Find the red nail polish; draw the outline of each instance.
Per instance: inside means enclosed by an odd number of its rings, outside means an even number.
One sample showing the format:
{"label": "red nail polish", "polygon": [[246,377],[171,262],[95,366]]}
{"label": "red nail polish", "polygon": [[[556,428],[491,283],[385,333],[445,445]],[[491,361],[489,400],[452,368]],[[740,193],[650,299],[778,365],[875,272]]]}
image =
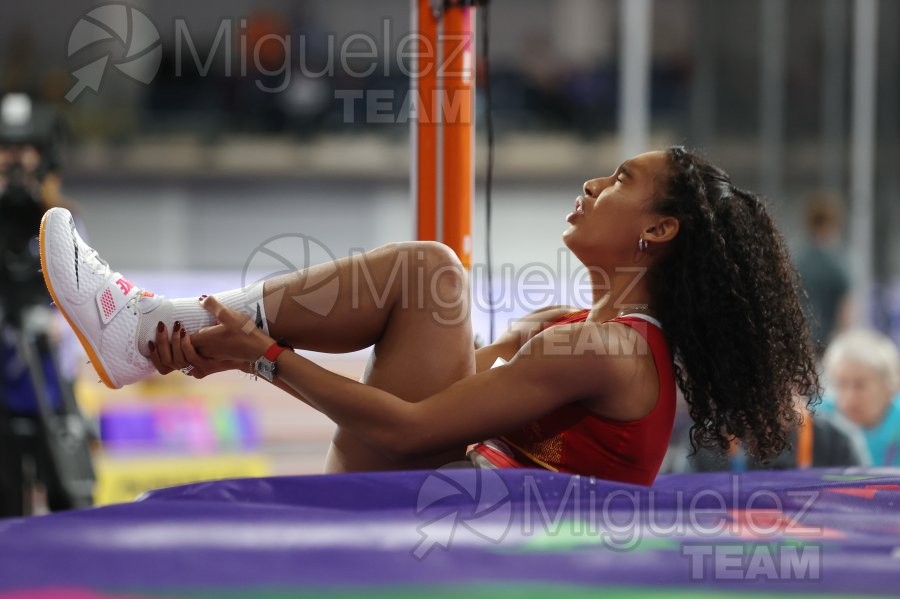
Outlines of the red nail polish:
{"label": "red nail polish", "polygon": [[162,332],[165,330],[165,326],[163,322],[161,321],[159,321],[157,327],[157,332]]}
{"label": "red nail polish", "polygon": [[148,346],[151,351],[155,351],[155,345],[153,341],[148,341]]}
{"label": "red nail polish", "polygon": [[181,324],[179,320],[174,323],[173,332],[178,330],[181,328]]}
{"label": "red nail polish", "polygon": [[186,334],[185,330],[183,329],[181,329],[180,336],[182,338],[184,338]]}

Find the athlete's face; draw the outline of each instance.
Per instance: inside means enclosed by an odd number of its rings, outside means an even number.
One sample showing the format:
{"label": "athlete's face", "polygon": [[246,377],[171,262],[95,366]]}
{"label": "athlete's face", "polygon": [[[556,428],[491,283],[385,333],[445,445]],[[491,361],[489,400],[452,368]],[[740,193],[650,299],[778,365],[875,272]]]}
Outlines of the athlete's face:
{"label": "athlete's face", "polygon": [[850,361],[845,361],[835,365],[830,375],[831,381],[835,389],[837,406],[846,417],[857,425],[868,428],[877,426],[883,418],[892,397],[892,390],[888,388],[883,376],[875,369],[867,365]]}
{"label": "athlete's face", "polygon": [[646,231],[654,224],[653,202],[665,188],[669,171],[669,159],[665,152],[657,151],[639,155],[626,161],[609,176],[589,180],[584,184],[583,194],[575,199],[575,210],[566,218],[570,225],[563,235],[564,243],[588,266],[624,265],[633,264],[640,251],[638,242],[643,234],[650,243],[654,237]]}

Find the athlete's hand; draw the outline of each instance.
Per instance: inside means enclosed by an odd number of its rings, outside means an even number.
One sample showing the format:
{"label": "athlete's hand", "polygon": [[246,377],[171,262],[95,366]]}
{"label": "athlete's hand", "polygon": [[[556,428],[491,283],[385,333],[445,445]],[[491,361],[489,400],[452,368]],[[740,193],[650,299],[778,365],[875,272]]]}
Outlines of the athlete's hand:
{"label": "athlete's hand", "polygon": [[149,358],[159,373],[165,375],[177,370],[181,371],[199,380],[213,373],[235,369],[250,372],[250,362],[231,360],[212,360],[199,355],[192,344],[192,335],[188,335],[179,322],[175,322],[170,340],[166,325],[161,323],[157,327],[154,340],[148,343],[149,351]]}
{"label": "athlete's hand", "polygon": [[234,360],[218,360],[204,357],[198,354],[192,343],[192,338],[196,335],[186,335],[181,341],[182,350],[186,359],[190,365],[190,369],[184,373],[199,380],[211,374],[231,370],[240,370],[247,373],[252,373],[252,363],[248,361]]}
{"label": "athlete's hand", "polygon": [[188,364],[182,351],[180,339],[183,329],[178,321],[173,325],[173,333],[170,339],[167,327],[164,322],[159,322],[156,328],[154,340],[148,341],[149,359],[160,374],[165,375],[175,370],[186,368]]}
{"label": "athlete's hand", "polygon": [[196,355],[216,361],[256,362],[275,341],[257,328],[249,316],[225,307],[211,296],[207,296],[201,304],[215,319],[218,324],[202,329],[192,337],[191,342]]}

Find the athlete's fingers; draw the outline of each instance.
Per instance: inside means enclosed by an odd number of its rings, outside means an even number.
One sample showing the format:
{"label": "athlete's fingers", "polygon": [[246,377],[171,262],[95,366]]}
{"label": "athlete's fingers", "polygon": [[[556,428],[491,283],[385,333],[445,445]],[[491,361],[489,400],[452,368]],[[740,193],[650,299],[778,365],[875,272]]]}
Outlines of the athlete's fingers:
{"label": "athlete's fingers", "polygon": [[172,364],[172,356],[170,342],[167,330],[165,323],[160,321],[157,326],[156,330],[155,343],[158,352],[161,365],[168,368],[170,372],[174,368]]}
{"label": "athlete's fingers", "polygon": [[215,318],[217,322],[224,324],[229,324],[228,311],[215,297],[207,296],[201,303],[202,307],[210,313]]}
{"label": "athlete's fingers", "polygon": [[208,296],[201,303],[202,307],[212,314],[216,319],[216,321],[224,325],[229,329],[234,330],[244,330],[245,333],[250,331],[245,330],[245,326],[250,320],[248,316],[239,312],[230,309],[220,303],[213,296]]}
{"label": "athlete's fingers", "polygon": [[148,341],[149,357],[150,361],[160,374],[165,375],[171,372],[172,369],[163,365],[160,358],[157,344],[151,340]]}
{"label": "athlete's fingers", "polygon": [[180,322],[176,322],[174,326],[171,342],[172,367],[180,370],[190,365],[189,364],[183,355],[181,340],[186,335],[183,327]]}
{"label": "athlete's fingers", "polygon": [[196,367],[202,367],[207,360],[207,359],[199,355],[196,351],[192,343],[191,339],[194,335],[185,335],[180,340],[181,349],[187,361],[192,365]]}

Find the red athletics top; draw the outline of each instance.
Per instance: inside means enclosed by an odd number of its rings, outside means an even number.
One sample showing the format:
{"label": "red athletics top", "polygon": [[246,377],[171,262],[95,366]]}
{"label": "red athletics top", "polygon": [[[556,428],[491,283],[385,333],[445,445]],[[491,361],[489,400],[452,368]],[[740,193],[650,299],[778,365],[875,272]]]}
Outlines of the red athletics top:
{"label": "red athletics top", "polygon": [[[508,435],[476,445],[472,450],[496,467],[538,467],[561,472],[589,475],[604,479],[651,486],[656,477],[667,449],[674,422],[676,397],[673,357],[662,331],[655,319],[641,315],[630,314],[610,320],[630,327],[646,339],[655,362],[659,383],[659,393],[656,404],[648,414],[637,420],[621,421],[603,417],[591,412],[579,402],[571,403]],[[564,316],[548,326],[554,326],[586,321],[588,309]]]}

